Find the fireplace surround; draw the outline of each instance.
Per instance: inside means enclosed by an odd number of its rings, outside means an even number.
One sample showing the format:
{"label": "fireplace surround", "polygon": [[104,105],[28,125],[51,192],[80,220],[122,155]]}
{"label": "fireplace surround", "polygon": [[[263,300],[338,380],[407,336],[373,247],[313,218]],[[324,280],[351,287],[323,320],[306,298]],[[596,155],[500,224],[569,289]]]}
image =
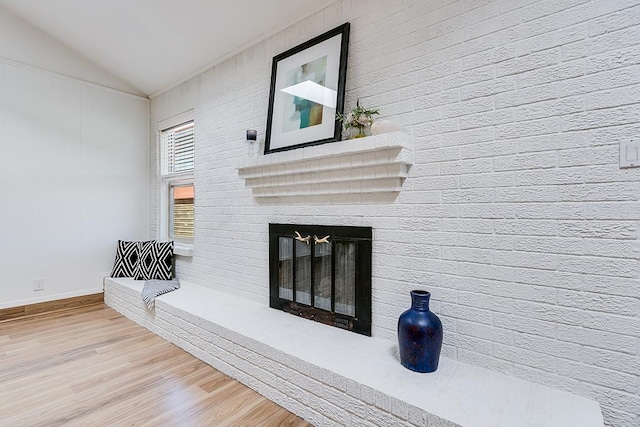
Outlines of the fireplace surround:
{"label": "fireplace surround", "polygon": [[278,224],[269,224],[270,306],[304,318],[355,332],[364,335],[371,336],[371,254],[372,228],[366,227]]}

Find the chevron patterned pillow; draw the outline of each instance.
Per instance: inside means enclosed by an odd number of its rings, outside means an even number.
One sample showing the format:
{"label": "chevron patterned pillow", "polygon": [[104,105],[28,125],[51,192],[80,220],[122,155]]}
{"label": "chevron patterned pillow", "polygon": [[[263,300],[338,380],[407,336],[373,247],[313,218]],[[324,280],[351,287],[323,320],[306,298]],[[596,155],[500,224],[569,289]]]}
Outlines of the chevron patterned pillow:
{"label": "chevron patterned pillow", "polygon": [[139,262],[139,241],[128,241],[118,240],[116,255],[113,268],[111,273],[111,277],[134,277],[138,268]]}
{"label": "chevron patterned pillow", "polygon": [[173,277],[173,241],[165,242],[158,242],[153,241],[149,242],[140,242],[139,251],[139,261],[138,268],[135,275],[135,280],[171,280]]}

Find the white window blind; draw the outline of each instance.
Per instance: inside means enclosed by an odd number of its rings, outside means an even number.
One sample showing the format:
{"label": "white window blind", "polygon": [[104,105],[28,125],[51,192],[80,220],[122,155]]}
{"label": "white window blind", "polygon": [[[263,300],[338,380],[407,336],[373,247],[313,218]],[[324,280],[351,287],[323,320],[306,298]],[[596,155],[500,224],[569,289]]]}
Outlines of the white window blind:
{"label": "white window blind", "polygon": [[162,131],[161,133],[162,159],[162,175],[167,176],[189,172],[193,172],[194,168],[195,141],[194,126],[194,122],[191,121]]}

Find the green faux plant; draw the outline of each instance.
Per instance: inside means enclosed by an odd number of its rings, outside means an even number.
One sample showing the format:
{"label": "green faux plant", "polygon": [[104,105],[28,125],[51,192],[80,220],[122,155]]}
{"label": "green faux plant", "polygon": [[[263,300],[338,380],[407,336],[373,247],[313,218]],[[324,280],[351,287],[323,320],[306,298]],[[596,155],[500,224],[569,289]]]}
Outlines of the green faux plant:
{"label": "green faux plant", "polygon": [[373,115],[379,115],[379,109],[367,109],[363,107],[358,99],[355,107],[347,114],[336,113],[336,119],[342,123],[344,129],[348,130],[352,128],[357,128],[360,132],[354,137],[365,137],[364,129],[371,126],[373,122]]}

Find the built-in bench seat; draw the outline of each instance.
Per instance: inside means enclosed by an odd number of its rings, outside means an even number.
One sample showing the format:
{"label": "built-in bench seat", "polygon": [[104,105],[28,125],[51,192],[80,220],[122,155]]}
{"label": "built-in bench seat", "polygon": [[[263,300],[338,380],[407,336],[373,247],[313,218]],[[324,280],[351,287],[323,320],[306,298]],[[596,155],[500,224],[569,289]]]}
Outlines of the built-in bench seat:
{"label": "built-in bench seat", "polygon": [[429,374],[414,373],[402,367],[397,358],[394,344],[385,340],[367,337],[296,317],[261,304],[204,287],[182,282],[179,290],[157,297],[154,311],[147,310],[140,296],[144,281],[105,278],[105,302],[119,312],[317,426],[487,426],[602,427],[603,420],[599,404],[589,399],[442,357],[437,372]]}

